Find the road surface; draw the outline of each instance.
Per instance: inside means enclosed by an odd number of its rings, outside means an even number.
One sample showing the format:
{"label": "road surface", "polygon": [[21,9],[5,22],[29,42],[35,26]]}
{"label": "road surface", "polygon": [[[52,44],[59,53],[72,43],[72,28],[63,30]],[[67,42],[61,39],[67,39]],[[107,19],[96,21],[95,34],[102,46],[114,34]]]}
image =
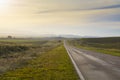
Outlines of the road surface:
{"label": "road surface", "polygon": [[86,50],[76,48],[72,46],[70,46],[65,42],[64,41],[64,45],[69,55],[72,59],[74,61],[72,61],[78,73],[79,77],[82,77],[81,80],[120,80],[120,57],[113,56],[105,54],[99,53],[94,52]]}

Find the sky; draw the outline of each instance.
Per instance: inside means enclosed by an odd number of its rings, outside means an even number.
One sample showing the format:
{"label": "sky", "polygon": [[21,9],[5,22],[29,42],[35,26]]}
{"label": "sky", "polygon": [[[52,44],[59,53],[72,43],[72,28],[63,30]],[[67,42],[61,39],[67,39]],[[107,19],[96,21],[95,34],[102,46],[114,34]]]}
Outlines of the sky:
{"label": "sky", "polygon": [[16,36],[34,36],[38,37],[42,35],[71,35],[90,36],[120,36],[120,0],[0,0],[0,36],[5,36],[9,35]]}

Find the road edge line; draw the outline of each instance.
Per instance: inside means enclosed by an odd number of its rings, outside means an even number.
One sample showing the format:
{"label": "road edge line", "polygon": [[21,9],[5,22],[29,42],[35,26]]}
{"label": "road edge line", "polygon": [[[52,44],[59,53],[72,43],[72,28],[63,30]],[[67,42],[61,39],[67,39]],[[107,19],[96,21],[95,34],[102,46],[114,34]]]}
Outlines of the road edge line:
{"label": "road edge line", "polygon": [[72,62],[77,73],[80,79],[81,80],[85,80],[85,79],[82,74],[80,70],[75,62],[69,52],[65,45],[65,44],[64,42],[64,46]]}

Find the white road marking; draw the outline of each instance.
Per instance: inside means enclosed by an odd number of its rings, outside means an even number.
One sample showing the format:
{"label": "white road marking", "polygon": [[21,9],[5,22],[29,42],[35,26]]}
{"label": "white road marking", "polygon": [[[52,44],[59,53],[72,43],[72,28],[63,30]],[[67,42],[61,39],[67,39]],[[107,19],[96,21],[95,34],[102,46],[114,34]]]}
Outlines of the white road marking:
{"label": "white road marking", "polygon": [[65,41],[64,43],[64,47],[65,47],[70,58],[77,72],[80,79],[81,80],[85,80],[85,79],[78,67],[70,54],[68,49],[67,48],[65,44]]}
{"label": "white road marking", "polygon": [[[94,61],[103,65],[103,66],[114,67],[110,64],[109,64],[106,62],[100,59],[90,55],[84,53],[79,51],[80,50],[75,49],[73,50],[79,53],[82,53],[80,54]],[[112,68],[112,70],[114,70],[118,72],[120,72],[120,70],[117,68]]]}

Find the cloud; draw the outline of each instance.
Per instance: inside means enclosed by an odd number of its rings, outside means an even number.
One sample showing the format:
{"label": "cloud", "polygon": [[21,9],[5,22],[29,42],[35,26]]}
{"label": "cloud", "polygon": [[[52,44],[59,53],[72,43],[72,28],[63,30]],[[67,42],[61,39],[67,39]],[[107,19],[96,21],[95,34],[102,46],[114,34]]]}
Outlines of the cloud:
{"label": "cloud", "polygon": [[120,8],[120,4],[116,4],[116,5],[105,6],[105,7],[93,8],[94,9],[98,9],[96,10],[103,9],[109,9],[116,8]]}
{"label": "cloud", "polygon": [[[49,14],[49,13],[54,15],[51,16],[55,17],[56,14],[58,18],[59,16],[61,19],[60,15],[63,15],[64,16],[64,20],[66,20],[66,17],[69,21],[71,17],[72,21],[75,20],[75,21],[80,23],[82,19],[84,23],[84,20],[89,22],[119,22],[120,20],[120,4],[116,4],[114,5],[105,6],[103,7],[104,6],[93,8],[80,9],[79,7],[77,8],[69,8],[65,9],[67,8],[63,9],[65,8],[59,9],[54,9],[42,10],[35,13],[36,14]],[[68,15],[65,15],[66,14]]]}
{"label": "cloud", "polygon": [[120,20],[120,14],[114,14],[110,15],[101,16],[103,15],[101,15],[98,17],[91,18],[93,19],[93,21],[97,22],[95,21],[99,22],[97,21],[107,22],[105,21],[110,22],[119,22]]}
{"label": "cloud", "polygon": [[120,4],[115,4],[117,5],[113,5],[102,7],[93,8],[81,9],[77,8],[71,9],[56,9],[46,10],[35,12],[38,14],[48,13],[61,12],[65,12],[78,11],[84,11],[97,10],[109,9],[120,8]]}

